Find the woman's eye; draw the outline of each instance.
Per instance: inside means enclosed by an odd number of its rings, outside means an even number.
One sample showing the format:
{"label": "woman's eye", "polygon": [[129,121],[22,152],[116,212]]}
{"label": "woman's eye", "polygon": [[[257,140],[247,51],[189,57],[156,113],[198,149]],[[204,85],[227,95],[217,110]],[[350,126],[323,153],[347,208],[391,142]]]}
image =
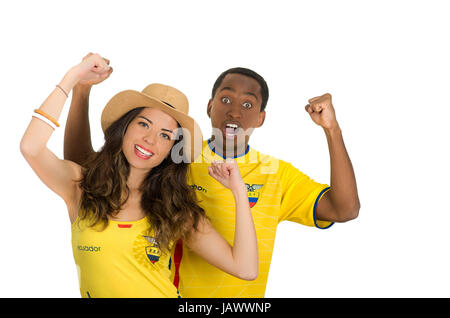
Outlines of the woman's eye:
{"label": "woman's eye", "polygon": [[222,102],[227,104],[231,103],[230,99],[227,97],[223,97],[221,100]]}
{"label": "woman's eye", "polygon": [[246,102],[242,104],[243,107],[248,109],[249,108],[253,107],[251,106],[253,105],[249,102]]}
{"label": "woman's eye", "polygon": [[145,122],[139,122],[137,123],[143,127],[148,127],[148,124]]}
{"label": "woman's eye", "polygon": [[170,140],[170,136],[164,133],[161,134],[161,135],[164,139],[169,140]]}

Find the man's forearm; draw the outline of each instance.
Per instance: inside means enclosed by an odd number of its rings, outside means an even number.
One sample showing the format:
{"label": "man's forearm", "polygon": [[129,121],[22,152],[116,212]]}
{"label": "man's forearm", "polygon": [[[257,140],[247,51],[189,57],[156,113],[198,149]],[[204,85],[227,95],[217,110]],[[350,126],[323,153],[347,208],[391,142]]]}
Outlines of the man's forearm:
{"label": "man's forearm", "polygon": [[335,210],[341,220],[348,220],[356,218],[358,214],[360,205],[355,176],[351,161],[346,150],[341,130],[339,126],[332,129],[325,129],[325,132],[329,148],[331,169],[331,179],[330,183],[331,189],[327,195],[328,195]]}
{"label": "man's forearm", "polygon": [[68,117],[65,129],[64,142],[64,159],[73,161],[81,165],[93,151],[91,140],[89,120],[89,102],[90,86],[84,86],[78,85],[74,87],[72,94],[72,99]]}

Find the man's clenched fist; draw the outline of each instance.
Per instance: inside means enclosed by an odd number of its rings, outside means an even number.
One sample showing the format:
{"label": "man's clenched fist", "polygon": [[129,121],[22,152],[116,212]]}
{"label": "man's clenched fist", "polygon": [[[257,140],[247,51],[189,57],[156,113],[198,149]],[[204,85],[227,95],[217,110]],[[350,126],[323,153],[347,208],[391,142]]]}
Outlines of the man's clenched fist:
{"label": "man's clenched fist", "polygon": [[309,104],[305,106],[305,109],[309,114],[312,120],[318,125],[325,129],[331,129],[339,127],[337,122],[334,108],[332,104],[332,98],[331,94],[327,93],[324,95],[312,98],[308,100]]}

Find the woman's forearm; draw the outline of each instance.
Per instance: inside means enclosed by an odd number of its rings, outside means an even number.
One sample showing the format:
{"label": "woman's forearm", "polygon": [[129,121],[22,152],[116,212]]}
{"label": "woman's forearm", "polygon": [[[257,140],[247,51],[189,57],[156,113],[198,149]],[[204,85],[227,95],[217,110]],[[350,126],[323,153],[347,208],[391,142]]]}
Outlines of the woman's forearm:
{"label": "woman's forearm", "polygon": [[[47,143],[53,132],[53,128],[43,121],[37,118],[33,117],[21,141],[21,148],[22,152],[32,155],[37,155],[40,151],[46,147]],[[39,110],[50,116],[55,120],[58,121],[64,105],[67,98],[66,94],[70,94],[69,93],[77,82],[77,78],[73,72],[69,71],[59,83],[46,99],[40,107]]]}
{"label": "woman's forearm", "polygon": [[256,279],[258,272],[258,250],[256,233],[252,215],[249,205],[247,190],[244,183],[242,189],[232,192],[235,199],[236,211],[235,233],[234,242],[232,249],[233,258],[239,272],[239,276],[243,279],[251,280]]}
{"label": "woman's forearm", "polygon": [[236,208],[234,242],[232,245],[215,229],[209,221],[202,222],[198,229],[192,232],[191,237],[187,240],[188,246],[209,263],[224,271],[241,279],[248,280],[255,280],[258,274],[258,250],[256,233],[252,216],[249,205],[247,189],[245,184],[242,179],[237,163],[234,159],[230,159],[223,162],[217,162],[213,161],[208,169],[208,173],[225,187],[231,190],[235,201],[235,207]]}

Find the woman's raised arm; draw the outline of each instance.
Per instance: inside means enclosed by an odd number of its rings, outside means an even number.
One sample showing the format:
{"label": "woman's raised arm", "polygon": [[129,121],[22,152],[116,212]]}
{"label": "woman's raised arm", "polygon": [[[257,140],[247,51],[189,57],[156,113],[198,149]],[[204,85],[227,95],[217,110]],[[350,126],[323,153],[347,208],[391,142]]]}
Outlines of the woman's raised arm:
{"label": "woman's raised arm", "polygon": [[213,227],[206,219],[200,222],[198,231],[193,231],[186,245],[209,263],[230,274],[245,280],[253,280],[257,278],[258,274],[258,250],[256,233],[252,216],[249,205],[246,186],[241,177],[237,163],[231,159],[227,159],[227,161],[220,163],[213,163],[209,169],[209,174],[223,185],[231,190],[235,199],[236,213],[234,243],[232,247]]}
{"label": "woman's raised arm", "polygon": [[[20,149],[23,155],[32,168],[39,177],[49,188],[62,197],[69,207],[75,203],[79,189],[76,182],[81,176],[81,167],[75,163],[59,159],[58,157],[47,148],[47,143],[52,134],[55,129],[59,125],[58,121],[63,107],[69,93],[78,81],[88,78],[106,76],[109,67],[100,56],[96,54],[79,64],[71,68],[40,107],[32,115],[32,119],[23,136],[20,145]],[[74,221],[73,215],[70,215],[72,221]]]}

